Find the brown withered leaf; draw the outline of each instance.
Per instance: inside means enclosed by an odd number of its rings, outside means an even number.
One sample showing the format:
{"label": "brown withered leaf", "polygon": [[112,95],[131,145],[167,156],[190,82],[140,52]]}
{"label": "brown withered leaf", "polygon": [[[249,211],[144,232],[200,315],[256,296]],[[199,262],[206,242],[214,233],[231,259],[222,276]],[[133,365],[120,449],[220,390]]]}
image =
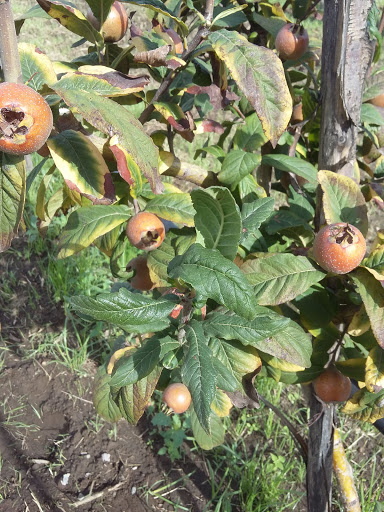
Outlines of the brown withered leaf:
{"label": "brown withered leaf", "polygon": [[91,75],[102,80],[104,80],[113,87],[119,88],[123,90],[130,89],[137,91],[141,90],[150,83],[150,78],[148,75],[134,76],[130,76],[110,68],[103,66],[90,66],[86,65],[80,67],[73,75]]}
{"label": "brown withered leaf", "polygon": [[246,407],[252,409],[260,407],[260,403],[259,396],[256,389],[254,385],[254,381],[256,377],[261,370],[261,364],[255,371],[251,373],[244,376],[242,380],[244,393],[240,391],[230,392],[226,392],[226,393],[232,401],[233,405],[239,408],[243,408]]}
{"label": "brown withered leaf", "polygon": [[220,135],[224,133],[224,129],[222,125],[216,121],[208,119],[204,119],[200,124],[199,122],[195,131],[195,134],[206,133],[215,133],[220,134]]}
{"label": "brown withered leaf", "polygon": [[235,101],[240,99],[236,94],[228,90],[221,90],[216,84],[212,84],[209,86],[201,86],[195,85],[188,88],[187,91],[190,94],[196,95],[201,94],[207,94],[209,97],[212,105],[214,109],[218,110],[227,106],[231,101]]}
{"label": "brown withered leaf", "polygon": [[177,33],[176,31],[170,28],[166,28],[157,21],[159,20],[153,19],[152,21],[152,25],[155,31],[160,34],[165,34],[167,35],[169,39],[167,40],[173,44],[175,52],[178,54],[182,54],[183,52],[183,42],[181,38]]}
{"label": "brown withered leaf", "polygon": [[166,66],[166,57],[172,49],[172,45],[165,45],[155,49],[137,53],[134,58],[134,62],[141,62],[149,65],[154,67],[161,66]]}

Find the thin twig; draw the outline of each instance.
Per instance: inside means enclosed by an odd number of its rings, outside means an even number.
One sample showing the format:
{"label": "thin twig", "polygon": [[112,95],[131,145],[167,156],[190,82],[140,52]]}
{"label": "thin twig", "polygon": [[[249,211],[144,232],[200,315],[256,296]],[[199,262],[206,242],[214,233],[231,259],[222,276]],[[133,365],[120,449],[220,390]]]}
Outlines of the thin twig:
{"label": "thin twig", "polygon": [[115,492],[116,491],[127,485],[126,481],[118,483],[114,486],[102,491],[98,492],[94,494],[90,494],[77,502],[71,504],[70,506],[76,508],[80,507],[97,499],[101,498],[107,493]]}
{"label": "thin twig", "polygon": [[[185,67],[181,67],[176,70],[170,71],[161,84],[154,96],[152,100],[147,106],[139,117],[139,120],[143,125],[154,110],[154,105],[168,90],[173,81],[178,74]],[[187,62],[191,55],[209,33],[209,29],[205,26],[201,26],[194,37],[186,50],[182,53],[181,59]],[[213,18],[214,0],[206,0],[205,12],[204,17],[206,21],[206,25],[209,26]]]}
{"label": "thin twig", "polygon": [[310,6],[309,7],[305,13],[297,22],[297,24],[301,24],[306,18],[310,16],[310,14],[314,11],[316,6],[320,1],[321,0],[315,0],[313,4]]}
{"label": "thin twig", "polygon": [[277,415],[282,423],[288,428],[296,442],[298,446],[300,452],[305,463],[307,463],[308,453],[308,449],[307,444],[304,439],[296,430],[293,424],[284,416],[282,412],[265,398],[263,396],[259,395],[260,400]]}

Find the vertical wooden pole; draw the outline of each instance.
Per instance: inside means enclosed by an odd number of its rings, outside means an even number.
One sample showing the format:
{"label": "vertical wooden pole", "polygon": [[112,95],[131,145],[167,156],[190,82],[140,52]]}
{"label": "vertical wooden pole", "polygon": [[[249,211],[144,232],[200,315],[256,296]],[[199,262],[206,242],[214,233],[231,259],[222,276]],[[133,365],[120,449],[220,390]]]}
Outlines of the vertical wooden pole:
{"label": "vertical wooden pole", "polygon": [[[367,28],[367,16],[373,0],[325,0],[324,5],[321,75],[321,124],[319,158],[319,170],[330,170],[359,181],[359,175],[356,164],[356,149],[357,129],[360,117],[362,94],[365,77],[371,58],[372,49]],[[308,512],[331,512],[331,505],[334,419],[334,406],[326,406],[320,417],[316,420],[323,407],[317,400],[312,391],[310,402],[311,418],[309,433],[307,480]],[[319,187],[317,198],[315,225],[317,230],[324,221],[322,210],[322,195]]]}
{"label": "vertical wooden pole", "polygon": [[360,118],[360,113],[363,87],[366,74],[371,58],[372,48],[367,29],[367,16],[373,0],[343,0],[336,2],[332,0],[325,0],[324,8],[321,80],[321,125],[319,163],[319,170],[331,170],[356,179],[356,147],[357,129]]}

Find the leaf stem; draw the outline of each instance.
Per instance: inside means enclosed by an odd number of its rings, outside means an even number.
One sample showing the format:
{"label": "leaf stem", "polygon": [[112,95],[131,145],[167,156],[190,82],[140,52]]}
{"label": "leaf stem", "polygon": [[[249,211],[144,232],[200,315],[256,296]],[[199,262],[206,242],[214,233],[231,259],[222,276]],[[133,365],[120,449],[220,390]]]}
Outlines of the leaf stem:
{"label": "leaf stem", "polygon": [[18,50],[17,39],[12,11],[11,7],[10,0],[0,0],[0,57],[5,82],[23,83],[20,60]]}
{"label": "leaf stem", "polygon": [[[201,26],[192,40],[188,47],[183,53],[181,57],[182,60],[187,61],[194,51],[208,34],[210,30],[206,27],[212,22],[213,16],[214,0],[206,0],[206,3],[204,16],[207,26]],[[139,117],[139,121],[144,124],[154,110],[154,105],[168,90],[173,81],[179,72],[185,68],[181,67],[174,71],[170,71],[161,84],[154,96],[152,100],[147,106]]]}

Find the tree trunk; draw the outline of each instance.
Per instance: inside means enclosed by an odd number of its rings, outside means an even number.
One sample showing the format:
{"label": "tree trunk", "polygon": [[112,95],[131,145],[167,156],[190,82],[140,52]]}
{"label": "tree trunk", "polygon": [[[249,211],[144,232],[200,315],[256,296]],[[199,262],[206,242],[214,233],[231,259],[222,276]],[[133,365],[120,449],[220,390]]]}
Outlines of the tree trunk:
{"label": "tree trunk", "polygon": [[[359,181],[359,174],[356,162],[356,150],[357,128],[359,122],[363,87],[365,78],[371,60],[372,48],[367,31],[367,16],[373,0],[325,0],[324,5],[321,77],[321,126],[319,156],[319,170],[331,170]],[[326,406],[318,421],[314,421],[317,414],[321,412],[322,406],[314,396],[313,390],[310,402],[311,414],[311,423],[309,431],[307,478],[308,512],[331,512],[333,442],[333,428],[334,410],[333,406]],[[318,187],[315,224],[318,230],[324,221],[322,210],[322,193]]]}
{"label": "tree trunk", "polygon": [[17,43],[17,39],[11,7],[10,0],[0,0],[0,57],[3,75],[5,81],[22,83],[22,75],[20,62]]}

